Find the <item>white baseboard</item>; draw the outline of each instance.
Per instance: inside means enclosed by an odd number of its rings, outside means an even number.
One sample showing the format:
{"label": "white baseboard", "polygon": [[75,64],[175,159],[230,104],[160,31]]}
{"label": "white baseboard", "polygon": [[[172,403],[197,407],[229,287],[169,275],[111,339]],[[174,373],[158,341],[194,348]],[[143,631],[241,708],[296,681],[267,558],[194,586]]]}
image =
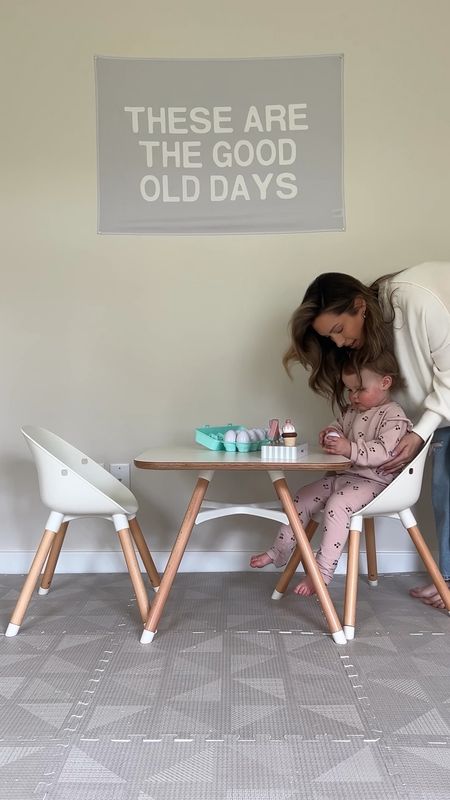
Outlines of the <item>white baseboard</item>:
{"label": "white baseboard", "polygon": [[[73,551],[67,550],[61,552],[57,567],[58,573],[105,573],[126,572],[126,567],[121,551]],[[238,551],[191,551],[185,553],[179,568],[179,572],[221,572],[252,571],[249,566],[250,552]],[[397,573],[423,571],[424,567],[418,555],[413,551],[387,551],[377,550],[378,569],[380,573]],[[35,553],[26,551],[2,551],[0,555],[0,573],[5,574],[24,574],[28,572]],[[169,551],[151,552],[158,571],[162,572],[169,556]],[[345,573],[347,555],[343,553],[336,574]],[[367,573],[365,554],[360,555],[360,569],[363,574]],[[269,565],[264,571],[280,572],[273,565]]]}

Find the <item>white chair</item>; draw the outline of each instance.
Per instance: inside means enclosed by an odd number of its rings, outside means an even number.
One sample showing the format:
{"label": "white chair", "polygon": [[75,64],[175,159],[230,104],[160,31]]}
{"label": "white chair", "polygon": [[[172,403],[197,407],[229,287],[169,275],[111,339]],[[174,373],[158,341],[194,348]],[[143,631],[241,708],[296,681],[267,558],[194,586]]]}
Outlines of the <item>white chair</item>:
{"label": "white chair", "polygon": [[133,586],[142,620],[146,621],[149,608],[147,595],[133,545],[133,539],[155,590],[161,581],[136,518],[138,503],[129,489],[97,463],[55,434],[43,428],[25,425],[22,431],[33,456],[37,468],[41,500],[50,511],[43,535],[5,634],[10,638],[18,633],[37,581],[45,564],[38,594],[44,595],[48,593],[69,522],[76,519],[95,517],[107,519],[113,523],[119,539]]}
{"label": "white chair", "polygon": [[[357,585],[359,566],[359,545],[363,524],[365,529],[369,584],[373,586],[377,585],[376,553],[373,518],[378,517],[387,517],[400,520],[410,536],[427,570],[449,613],[450,613],[450,592],[419,530],[411,507],[419,500],[426,457],[433,437],[429,437],[420,452],[384,490],[362,509],[351,517],[348,544],[348,558],[345,591],[344,614],[344,632],[348,641],[354,638],[356,615]],[[272,595],[273,599],[281,598],[300,561],[299,553],[296,549],[286,567]],[[319,523],[320,517],[316,517],[310,521],[306,531],[310,539]]]}

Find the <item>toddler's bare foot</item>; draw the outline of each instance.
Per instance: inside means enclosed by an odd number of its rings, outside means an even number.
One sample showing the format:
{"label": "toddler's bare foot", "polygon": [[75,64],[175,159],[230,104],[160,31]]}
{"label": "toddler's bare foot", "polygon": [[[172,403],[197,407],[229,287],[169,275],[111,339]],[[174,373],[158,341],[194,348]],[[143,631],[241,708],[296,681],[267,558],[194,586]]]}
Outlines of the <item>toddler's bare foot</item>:
{"label": "toddler's bare foot", "polygon": [[273,562],[273,558],[266,552],[258,554],[251,557],[250,562],[250,566],[254,568],[260,568],[264,567]]}
{"label": "toddler's bare foot", "polygon": [[315,589],[311,580],[308,575],[294,588],[294,593],[306,597],[315,594]]}

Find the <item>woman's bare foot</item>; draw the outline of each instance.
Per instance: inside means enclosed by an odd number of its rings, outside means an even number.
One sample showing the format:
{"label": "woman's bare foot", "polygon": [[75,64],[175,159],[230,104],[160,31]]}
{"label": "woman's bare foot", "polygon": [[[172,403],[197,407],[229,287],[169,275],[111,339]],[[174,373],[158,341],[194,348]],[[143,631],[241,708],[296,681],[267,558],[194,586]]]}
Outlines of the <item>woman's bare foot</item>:
{"label": "woman's bare foot", "polygon": [[432,597],[431,596],[436,593],[436,589],[433,583],[427,585],[423,585],[413,588],[409,590],[410,595],[419,599]]}
{"label": "woman's bare foot", "polygon": [[311,580],[308,575],[294,588],[294,593],[306,597],[315,594],[315,589]]}
{"label": "woman's bare foot", "polygon": [[264,567],[273,562],[273,558],[266,552],[258,554],[251,557],[250,562],[250,566],[254,568],[260,568]]}
{"label": "woman's bare foot", "polygon": [[433,584],[421,586],[412,588],[409,592],[412,597],[420,599],[424,603],[432,606],[436,608],[445,608],[445,606],[440,595]]}

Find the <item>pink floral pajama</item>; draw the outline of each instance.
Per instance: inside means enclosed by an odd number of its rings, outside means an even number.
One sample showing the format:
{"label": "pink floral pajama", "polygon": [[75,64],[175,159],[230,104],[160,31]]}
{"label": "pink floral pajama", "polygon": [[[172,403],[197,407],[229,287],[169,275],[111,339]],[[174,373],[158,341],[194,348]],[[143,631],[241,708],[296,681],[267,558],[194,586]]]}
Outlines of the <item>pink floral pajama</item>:
{"label": "pink floral pajama", "polygon": [[[323,541],[315,557],[326,584],[330,582],[348,537],[350,517],[380,493],[394,479],[394,474],[383,474],[383,464],[392,457],[392,452],[400,440],[413,426],[403,410],[394,400],[365,411],[358,411],[349,407],[339,418],[330,424],[350,441],[352,466],[344,473],[328,475],[302,488],[295,497],[295,504],[304,528],[314,513],[324,508]],[[267,552],[276,566],[283,566],[288,560],[296,544],[296,540],[290,526],[282,525],[272,546]]]}
{"label": "pink floral pajama", "polygon": [[[356,475],[345,474],[326,476],[300,489],[294,499],[302,524],[305,528],[314,513],[324,508],[322,544],[316,554],[316,560],[325,582],[330,583],[348,536],[351,515],[363,507],[385,488],[385,484]],[[272,546],[267,552],[272,558],[275,566],[280,567],[287,563],[296,544],[296,539],[289,525],[282,525]]]}

